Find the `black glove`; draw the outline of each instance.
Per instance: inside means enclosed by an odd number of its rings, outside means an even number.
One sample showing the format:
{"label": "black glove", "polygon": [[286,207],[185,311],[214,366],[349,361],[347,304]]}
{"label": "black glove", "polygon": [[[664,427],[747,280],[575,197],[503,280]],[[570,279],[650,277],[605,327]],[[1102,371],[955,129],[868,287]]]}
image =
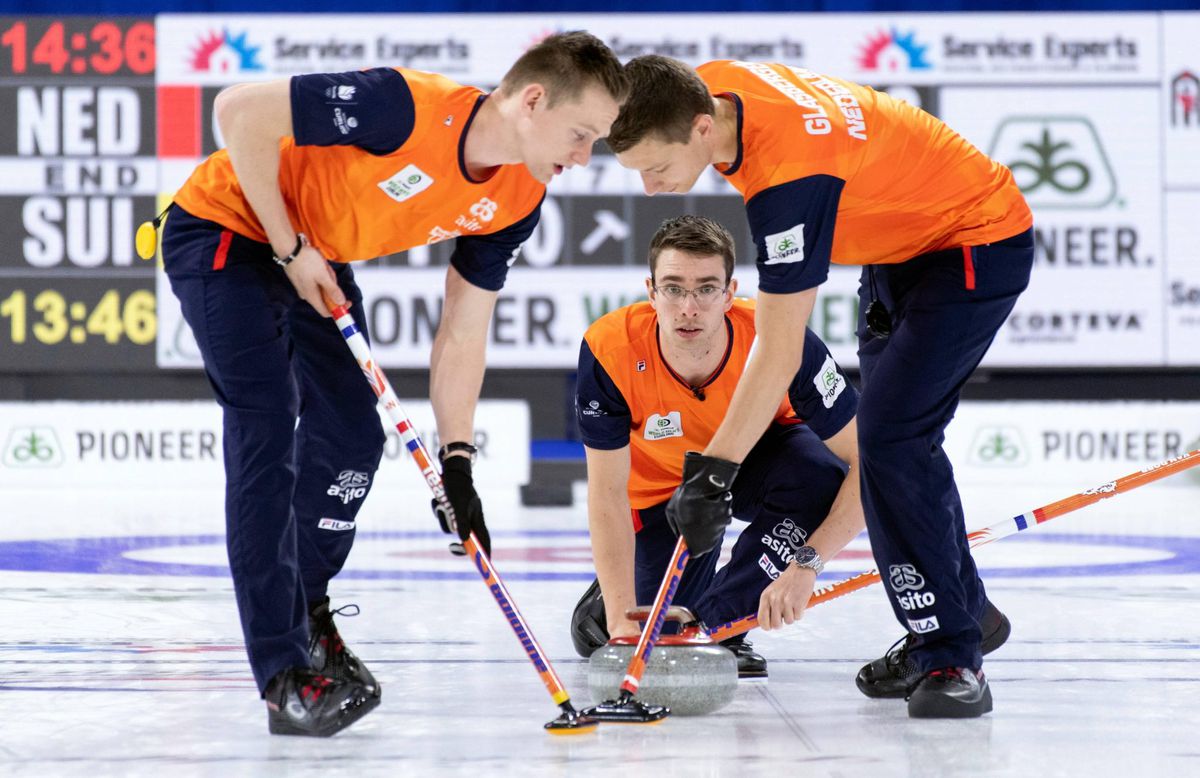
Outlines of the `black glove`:
{"label": "black glove", "polygon": [[666,513],[668,522],[673,531],[684,539],[692,557],[700,557],[720,544],[725,530],[731,520],[731,488],[740,466],[734,462],[689,451],[685,456],[682,484],[674,492],[667,506]]}
{"label": "black glove", "polygon": [[[486,555],[491,556],[490,536],[485,524],[481,501],[473,485],[471,459],[464,456],[451,456],[442,461],[442,479],[447,498],[455,514],[455,522],[458,536],[465,541],[473,530]],[[455,531],[436,499],[432,503],[434,511],[444,531],[449,533]]]}

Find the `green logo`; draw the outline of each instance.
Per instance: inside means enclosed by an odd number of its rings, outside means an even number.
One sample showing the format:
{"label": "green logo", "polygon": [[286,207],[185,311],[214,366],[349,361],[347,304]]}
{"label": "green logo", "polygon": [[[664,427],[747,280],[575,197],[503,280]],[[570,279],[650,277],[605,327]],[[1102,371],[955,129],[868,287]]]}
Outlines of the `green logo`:
{"label": "green logo", "polygon": [[1004,120],[997,129],[989,149],[989,155],[1008,166],[1016,183],[1031,205],[1036,208],[1101,208],[1117,199],[1116,180],[1099,135],[1091,119],[1081,116],[1017,116]]}
{"label": "green logo", "polygon": [[1009,426],[988,426],[978,430],[973,440],[969,456],[969,463],[982,466],[1017,467],[1025,465],[1028,461],[1027,449],[1018,428]]}
{"label": "green logo", "polygon": [[1027,194],[1046,184],[1062,192],[1073,193],[1081,191],[1087,187],[1091,179],[1091,174],[1088,168],[1074,158],[1064,159],[1064,154],[1072,154],[1073,143],[1069,141],[1057,141],[1052,138],[1048,127],[1042,130],[1041,137],[1035,142],[1023,142],[1020,147],[1031,152],[1030,161],[1019,160],[1011,163],[1010,168],[1019,181],[1024,170],[1032,173],[1032,180],[1024,176],[1025,184],[1020,187],[1022,192]]}
{"label": "green logo", "polygon": [[796,244],[794,237],[789,234],[780,239],[776,244],[775,249],[777,253],[782,255],[793,250],[795,248]]}
{"label": "green logo", "polygon": [[660,418],[657,422],[657,427],[664,428],[670,426],[671,422],[669,418]]}
{"label": "green logo", "polygon": [[411,185],[415,185],[417,183],[421,180],[421,176],[418,174],[408,176],[407,183]]}
{"label": "green logo", "polygon": [[822,376],[823,381],[826,389],[832,388],[836,383],[838,379],[838,375],[837,372],[831,369],[827,369]]}
{"label": "green logo", "polygon": [[3,456],[3,464],[8,467],[24,468],[35,467],[56,467],[61,465],[63,461],[62,448],[52,427],[17,427],[12,429]]}

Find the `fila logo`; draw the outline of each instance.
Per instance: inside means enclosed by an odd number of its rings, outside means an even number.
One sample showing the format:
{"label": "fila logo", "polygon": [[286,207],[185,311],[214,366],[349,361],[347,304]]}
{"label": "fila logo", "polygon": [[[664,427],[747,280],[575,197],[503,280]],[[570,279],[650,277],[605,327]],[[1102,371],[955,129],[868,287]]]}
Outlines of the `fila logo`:
{"label": "fila logo", "polygon": [[895,593],[922,589],[925,585],[925,581],[912,564],[899,564],[889,566],[889,580],[892,588]]}
{"label": "fila logo", "polygon": [[643,360],[638,360],[635,367],[637,372],[645,372],[646,368],[646,362]]}
{"label": "fila logo", "polygon": [[926,619],[909,619],[907,622],[912,632],[916,634],[925,634],[939,629],[939,623],[936,616],[932,616]]}
{"label": "fila logo", "polygon": [[758,562],[759,566],[767,575],[773,581],[778,579],[781,573],[765,552],[760,558]]}
{"label": "fila logo", "polygon": [[323,517],[318,523],[318,528],[323,530],[336,531],[349,531],[355,529],[355,522]]}

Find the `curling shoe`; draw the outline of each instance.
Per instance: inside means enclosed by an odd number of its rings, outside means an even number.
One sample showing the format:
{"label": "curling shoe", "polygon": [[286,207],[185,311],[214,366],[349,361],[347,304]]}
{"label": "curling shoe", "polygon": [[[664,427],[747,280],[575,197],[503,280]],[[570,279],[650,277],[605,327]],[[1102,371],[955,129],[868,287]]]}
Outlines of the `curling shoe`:
{"label": "curling shoe", "polygon": [[269,730],[271,734],[328,737],[351,725],[379,704],[379,697],[371,695],[361,684],[350,680],[334,680],[306,668],[291,668],[276,675],[270,682],[264,695],[268,710]]}
{"label": "curling shoe", "polygon": [[908,713],[910,718],[975,718],[992,711],[994,702],[984,673],[966,668],[947,667],[934,670],[924,675],[908,698]]}
{"label": "curling shoe", "polygon": [[730,650],[736,656],[738,675],[739,679],[746,678],[764,678],[768,676],[766,659],[752,649],[752,643],[746,639],[745,634],[740,634],[721,642],[720,645]]}
{"label": "curling shoe", "polygon": [[[908,655],[915,642],[915,636],[909,633],[889,649],[884,656],[863,666],[856,676],[856,685],[864,695],[874,698],[904,698],[911,687],[921,679],[918,668]],[[1011,632],[1011,625],[1007,617],[988,600],[981,622],[982,639],[981,653],[987,655],[1005,643]]]}
{"label": "curling shoe", "polygon": [[371,696],[378,700],[381,696],[381,686],[357,656],[346,647],[333,620],[334,615],[358,615],[357,605],[349,605],[330,611],[328,598],[310,605],[309,620],[309,653],[312,666],[316,672],[336,681],[351,681],[357,683]]}

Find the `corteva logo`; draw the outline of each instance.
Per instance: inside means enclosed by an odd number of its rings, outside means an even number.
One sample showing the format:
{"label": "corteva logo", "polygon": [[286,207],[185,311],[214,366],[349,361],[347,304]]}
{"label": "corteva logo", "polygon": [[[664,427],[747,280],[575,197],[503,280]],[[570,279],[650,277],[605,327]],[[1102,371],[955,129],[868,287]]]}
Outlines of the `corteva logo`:
{"label": "corteva logo", "polygon": [[1028,449],[1018,428],[1011,426],[983,426],[976,432],[971,445],[968,462],[973,465],[993,467],[1018,467],[1026,465],[1029,460]]}
{"label": "corteva logo", "polygon": [[247,41],[249,32],[243,32],[239,35],[234,35],[226,28],[220,32],[212,31],[203,36],[191,50],[190,65],[194,72],[231,73],[264,70],[264,66],[258,57],[262,46],[253,46]]}
{"label": "corteva logo", "polygon": [[893,72],[913,70],[929,70],[932,66],[926,56],[929,46],[917,42],[915,30],[902,33],[894,27],[887,31],[881,30],[869,36],[861,46],[855,62],[861,70],[877,72]]}
{"label": "corteva logo", "polygon": [[1171,122],[1172,126],[1200,128],[1200,78],[1188,70],[1184,70],[1173,77],[1170,83]]}
{"label": "corteva logo", "polygon": [[1016,116],[1004,120],[998,127],[988,150],[988,155],[1010,168],[1018,186],[1032,207],[1047,209],[1093,209],[1107,206],[1117,198],[1116,179],[1095,127],[1088,118],[1081,116]]}
{"label": "corteva logo", "polygon": [[43,426],[24,426],[12,428],[3,452],[2,462],[5,467],[18,468],[57,467],[63,464],[63,451],[53,427]]}

